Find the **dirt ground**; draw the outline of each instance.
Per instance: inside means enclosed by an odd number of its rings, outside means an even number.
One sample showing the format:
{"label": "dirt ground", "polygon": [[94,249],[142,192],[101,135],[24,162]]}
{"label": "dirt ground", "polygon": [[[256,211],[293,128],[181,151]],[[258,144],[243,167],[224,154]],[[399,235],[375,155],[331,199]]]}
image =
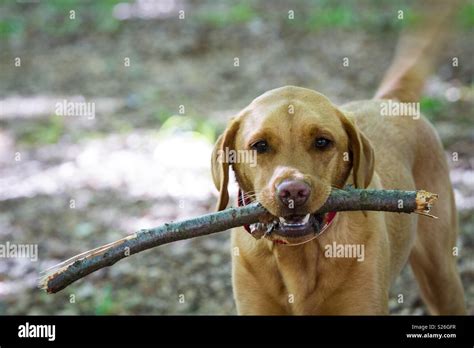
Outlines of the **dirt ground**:
{"label": "dirt ground", "polygon": [[[232,115],[266,90],[289,84],[312,88],[326,95],[337,104],[371,97],[391,59],[400,27],[395,16],[399,8],[409,10],[405,2],[333,2],[248,1],[240,5],[235,2],[215,2],[181,1],[160,1],[160,6],[143,11],[136,1],[128,7],[117,7],[117,0],[104,9],[85,6],[78,8],[77,16],[87,18],[76,27],[65,26],[63,17],[75,3],[60,9],[37,7],[43,5],[10,3],[0,4],[0,32],[3,41],[0,56],[0,243],[38,244],[38,262],[20,258],[0,258],[0,314],[235,314],[230,275],[230,244],[228,232],[175,243],[141,253],[79,281],[58,294],[48,295],[36,288],[39,272],[73,255],[117,239],[142,228],[157,226],[168,221],[195,216],[212,211],[217,197],[210,175],[210,154],[214,140]],[[422,109],[438,130],[446,149],[459,212],[459,267],[465,289],[469,313],[474,314],[474,91],[474,54],[472,17],[461,17],[457,32],[440,58],[440,65],[427,85]],[[393,314],[426,314],[410,269],[406,268],[391,291],[390,309]],[[55,103],[64,99],[96,102],[95,118],[57,116],[54,112]],[[110,27],[96,27],[94,12],[108,19],[113,13],[130,18],[123,20],[99,21]],[[187,17],[180,21],[176,14],[184,7]],[[295,10],[296,20],[288,20],[288,10]],[[459,66],[452,67],[452,57],[459,57]],[[343,57],[349,57],[350,65],[343,67]],[[13,63],[18,56],[22,59],[20,68]],[[123,65],[127,57],[131,66]],[[401,293],[404,303],[397,302]]]}

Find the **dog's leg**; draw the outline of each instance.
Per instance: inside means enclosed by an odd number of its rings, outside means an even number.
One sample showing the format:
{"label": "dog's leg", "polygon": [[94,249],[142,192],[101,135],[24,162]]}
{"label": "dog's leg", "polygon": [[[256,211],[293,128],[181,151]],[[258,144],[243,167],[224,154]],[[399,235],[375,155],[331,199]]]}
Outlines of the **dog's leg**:
{"label": "dog's leg", "polygon": [[422,296],[432,314],[466,314],[462,284],[456,265],[457,260],[456,243],[458,225],[453,191],[450,183],[448,166],[444,158],[444,152],[429,124],[423,121],[418,126],[418,133],[420,137],[420,144],[417,148],[417,158],[414,170],[414,178],[417,186],[438,193],[440,198],[432,211],[433,215],[438,216],[437,220],[424,217],[419,217],[418,228],[415,243],[410,256],[410,263],[421,290]]}
{"label": "dog's leg", "polygon": [[410,263],[421,290],[423,300],[428,306],[430,313],[445,315],[466,314],[463,289],[456,265],[457,257],[453,255],[455,245],[453,236],[456,235],[456,226],[449,226],[449,222],[442,222],[444,221],[421,218],[419,221],[419,227],[415,245],[410,256]]}
{"label": "dog's leg", "polygon": [[[455,254],[453,249],[456,245],[457,223],[455,205],[449,175],[449,170],[444,158],[444,153],[433,129],[421,119],[412,125],[417,127],[417,136],[416,157],[413,171],[416,187],[438,193],[440,199],[432,213],[440,218],[436,220],[419,217],[417,236],[410,257],[410,263],[420,286],[423,298],[432,314],[466,314],[464,296],[461,281],[457,271]],[[395,99],[402,102],[418,102],[422,93],[424,82],[435,66],[435,59],[443,48],[445,42],[449,41],[449,30],[452,26],[451,23],[456,15],[460,2],[456,1],[434,1],[425,11],[417,30],[409,32],[400,39],[398,52],[377,93],[375,98]]]}
{"label": "dog's leg", "polygon": [[243,315],[286,315],[290,314],[285,301],[286,300],[280,275],[278,274],[274,258],[270,250],[261,247],[257,247],[254,238],[241,228],[235,229],[232,233],[232,274],[233,290],[238,314]]}
{"label": "dog's leg", "polygon": [[234,296],[237,307],[237,311],[239,315],[286,315],[290,314],[272,295],[267,292],[268,288],[268,284],[261,284],[256,277],[247,270],[241,264],[234,262],[233,267],[233,286]]}

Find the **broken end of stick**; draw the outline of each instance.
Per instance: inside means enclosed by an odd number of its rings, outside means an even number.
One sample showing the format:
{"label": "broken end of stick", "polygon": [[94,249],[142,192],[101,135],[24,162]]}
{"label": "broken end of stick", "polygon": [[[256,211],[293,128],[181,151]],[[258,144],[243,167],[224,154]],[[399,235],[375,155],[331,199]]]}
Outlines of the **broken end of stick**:
{"label": "broken end of stick", "polygon": [[68,266],[66,266],[62,268],[53,272],[47,272],[38,279],[37,287],[42,290],[49,294],[54,293],[56,292],[49,285],[50,280],[54,279],[58,274],[63,272],[67,267]]}
{"label": "broken end of stick", "polygon": [[435,216],[431,214],[430,213],[433,204],[438,198],[438,194],[433,193],[423,190],[419,190],[417,191],[416,192],[416,208],[415,213],[433,218],[437,219],[438,217]]}

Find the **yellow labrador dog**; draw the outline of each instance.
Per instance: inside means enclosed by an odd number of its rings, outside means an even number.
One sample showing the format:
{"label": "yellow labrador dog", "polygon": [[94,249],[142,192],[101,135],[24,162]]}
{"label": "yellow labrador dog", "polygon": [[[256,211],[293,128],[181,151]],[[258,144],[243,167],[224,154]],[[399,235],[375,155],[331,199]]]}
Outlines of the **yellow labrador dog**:
{"label": "yellow labrador dog", "polygon": [[[417,280],[424,300],[432,314],[465,314],[463,291],[453,252],[457,236],[457,217],[447,162],[439,139],[433,127],[420,115],[417,102],[428,71],[424,68],[434,48],[432,44],[411,62],[402,49],[374,99],[354,102],[341,106],[334,105],[327,97],[310,89],[288,86],[268,91],[254,100],[233,119],[216,143],[212,160],[213,179],[220,193],[218,209],[224,209],[228,202],[229,167],[233,168],[239,189],[239,205],[258,200],[275,218],[265,224],[237,228],[232,232],[233,258],[233,288],[239,314],[284,315],[289,314],[314,315],[388,314],[389,289],[405,264],[409,261]],[[361,188],[414,190],[421,188],[440,195],[433,212],[437,220],[414,215],[377,212],[349,212],[329,213],[322,216],[314,214],[324,203],[333,187],[341,188],[348,184]],[[220,155],[230,150],[256,153],[256,165],[246,162],[230,163]],[[252,233],[263,228],[272,232],[274,239],[255,239]]]}

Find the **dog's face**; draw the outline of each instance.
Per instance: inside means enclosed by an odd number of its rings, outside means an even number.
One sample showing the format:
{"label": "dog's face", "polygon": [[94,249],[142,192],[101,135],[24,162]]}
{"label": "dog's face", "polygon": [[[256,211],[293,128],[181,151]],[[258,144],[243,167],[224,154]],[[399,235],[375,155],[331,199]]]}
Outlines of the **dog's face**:
{"label": "dog's face", "polygon": [[[227,192],[229,161],[233,167],[238,182],[242,190],[251,197],[259,202],[273,215],[280,218],[282,224],[288,233],[305,234],[311,225],[310,216],[321,207],[329,196],[332,187],[342,187],[348,178],[352,168],[355,186],[366,188],[373,174],[373,150],[368,141],[349,119],[322,95],[308,89],[293,87],[283,87],[266,93],[256,99],[233,119],[224,134],[218,139],[213,154],[212,165],[214,182],[220,193],[218,209],[224,209],[228,202]],[[234,158],[230,161],[224,155],[234,149]],[[256,162],[247,160],[256,154]],[[251,156],[238,156],[247,153]]]}

